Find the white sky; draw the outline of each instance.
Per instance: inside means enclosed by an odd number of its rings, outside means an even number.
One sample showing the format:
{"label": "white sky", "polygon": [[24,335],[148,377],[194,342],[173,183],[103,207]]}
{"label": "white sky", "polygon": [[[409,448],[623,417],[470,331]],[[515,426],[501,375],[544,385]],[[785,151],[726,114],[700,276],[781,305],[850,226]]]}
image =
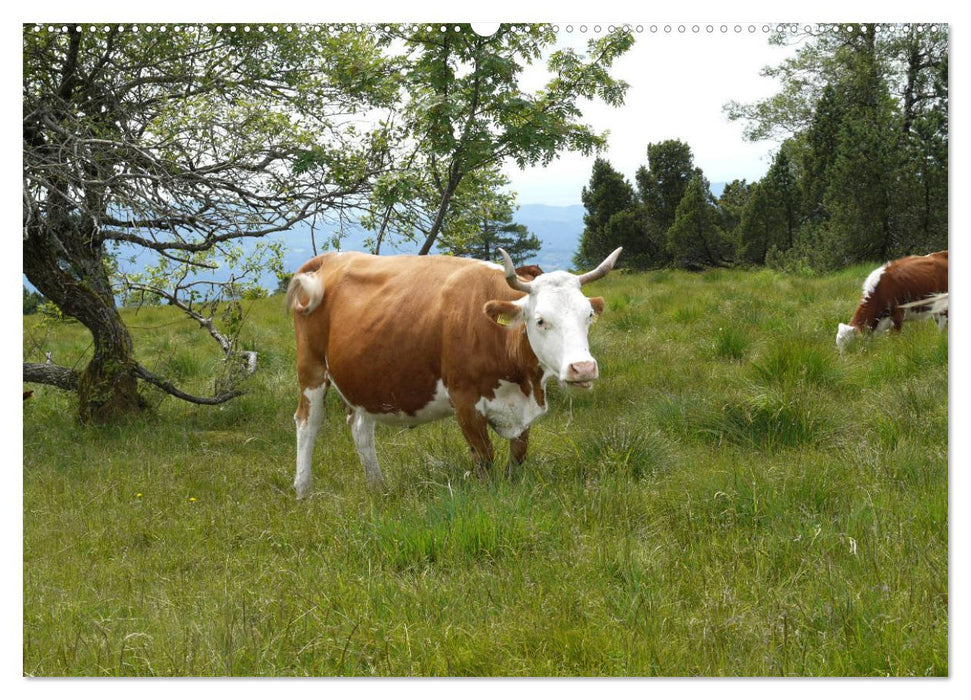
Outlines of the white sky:
{"label": "white sky", "polygon": [[[743,123],[729,121],[721,108],[731,100],[749,102],[775,94],[778,88],[776,81],[759,75],[765,65],[776,65],[795,51],[795,47],[770,46],[764,23],[643,23],[632,48],[614,64],[610,74],[630,84],[624,106],[615,109],[600,102],[581,101],[584,118],[596,131],[610,130],[608,148],[602,155],[631,181],[638,166],[647,165],[646,144],[676,138],[690,145],[696,163],[711,182],[725,182],[740,178],[759,180],[769,168],[771,155],[778,146],[777,142],[748,142],[742,137]],[[554,205],[580,204],[581,188],[589,182],[594,157],[565,152],[548,167],[535,167],[522,170],[510,163],[505,169],[521,204],[540,203]],[[594,34],[594,23],[577,23],[569,34],[564,23],[559,25],[559,43],[581,50]],[[535,65],[523,77],[524,88],[535,89],[546,72]],[[607,25],[602,23],[600,36],[607,30]],[[587,33],[580,33],[580,26],[587,26]]]}

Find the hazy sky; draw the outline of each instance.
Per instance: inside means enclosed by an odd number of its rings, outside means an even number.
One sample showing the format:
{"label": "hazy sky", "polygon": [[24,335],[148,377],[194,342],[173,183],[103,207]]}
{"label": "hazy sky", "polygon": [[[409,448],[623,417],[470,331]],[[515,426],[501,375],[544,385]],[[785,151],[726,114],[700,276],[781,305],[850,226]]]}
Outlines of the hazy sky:
{"label": "hazy sky", "polygon": [[[752,181],[763,177],[777,143],[744,141],[741,122],[729,122],[721,107],[732,99],[747,102],[777,93],[777,82],[759,75],[765,65],[776,65],[795,51],[795,47],[770,46],[764,23],[717,24],[709,23],[660,24],[638,24],[642,28],[632,48],[614,64],[611,74],[630,83],[624,107],[615,108],[584,100],[582,108],[586,121],[598,130],[610,130],[608,151],[603,155],[632,182],[636,168],[647,163],[646,144],[669,139],[680,139],[690,145],[696,163],[712,183],[742,178]],[[580,191],[589,181],[594,158],[568,153],[547,166],[522,170],[510,163],[505,169],[521,204],[541,203],[555,205],[580,204]],[[577,24],[567,33],[565,24],[559,24],[559,42],[581,50],[594,34],[594,24]],[[523,88],[534,90],[547,73],[538,67],[529,67],[523,77]],[[600,31],[604,33],[609,25],[603,24]]]}

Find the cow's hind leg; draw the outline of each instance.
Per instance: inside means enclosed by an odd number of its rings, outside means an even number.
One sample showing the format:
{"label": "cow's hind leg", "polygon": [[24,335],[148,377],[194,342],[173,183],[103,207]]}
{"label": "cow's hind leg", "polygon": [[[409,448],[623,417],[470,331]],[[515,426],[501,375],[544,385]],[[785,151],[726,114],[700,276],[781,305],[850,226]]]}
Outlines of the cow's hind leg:
{"label": "cow's hind leg", "polygon": [[294,488],[298,498],[303,498],[309,495],[312,482],[312,459],[316,436],[323,421],[324,413],[324,402],[330,383],[326,380],[322,384],[313,388],[308,387],[303,389],[294,418],[296,426],[297,442],[297,461]]}
{"label": "cow's hind leg", "polygon": [[377,459],[375,440],[375,421],[361,411],[356,411],[348,417],[348,420],[359,457],[364,468],[367,481],[369,488],[376,491],[381,491],[385,488],[383,477]]}

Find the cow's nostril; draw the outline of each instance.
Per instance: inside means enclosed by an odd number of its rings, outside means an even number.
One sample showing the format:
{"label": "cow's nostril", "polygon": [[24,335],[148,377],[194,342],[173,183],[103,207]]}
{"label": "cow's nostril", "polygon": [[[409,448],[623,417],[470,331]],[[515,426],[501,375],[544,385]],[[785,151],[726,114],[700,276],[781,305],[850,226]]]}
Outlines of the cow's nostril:
{"label": "cow's nostril", "polygon": [[584,381],[597,378],[597,365],[596,361],[583,361],[569,364],[569,379],[575,381]]}

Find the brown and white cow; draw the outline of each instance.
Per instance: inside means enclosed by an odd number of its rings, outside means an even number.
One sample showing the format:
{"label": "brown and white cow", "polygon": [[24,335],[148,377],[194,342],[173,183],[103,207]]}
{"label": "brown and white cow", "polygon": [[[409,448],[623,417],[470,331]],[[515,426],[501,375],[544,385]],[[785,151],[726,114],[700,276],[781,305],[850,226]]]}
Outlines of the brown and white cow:
{"label": "brown and white cow", "polygon": [[921,320],[934,317],[941,329],[947,322],[947,307],[945,301],[942,309],[937,296],[948,291],[948,250],[921,256],[909,256],[889,262],[871,272],[863,284],[862,300],[849,324],[839,323],[836,339],[837,348],[842,353],[852,338],[859,333],[881,332],[889,327],[898,332],[904,320]]}
{"label": "brown and white cow", "polygon": [[326,391],[333,386],[349,410],[348,423],[370,486],[381,489],[383,481],[376,454],[374,435],[376,423],[411,426],[454,415],[480,469],[485,469],[494,459],[488,427],[510,441],[510,465],[522,463],[526,455],[530,423],[547,411],[545,386],[550,378],[570,386],[589,388],[598,377],[598,364],[589,351],[587,335],[591,324],[604,307],[604,299],[584,297],[580,287],[609,273],[621,252],[619,247],[594,270],[580,276],[558,270],[529,279],[519,277],[504,250],[505,266],[464,258],[444,256],[376,256],[351,252],[323,254],[310,260],[295,274],[288,289],[287,306],[294,310],[298,377],[301,393],[295,417],[297,436],[297,465],[294,485],[298,498],[308,495],[311,485],[311,459],[316,436],[322,422]]}

